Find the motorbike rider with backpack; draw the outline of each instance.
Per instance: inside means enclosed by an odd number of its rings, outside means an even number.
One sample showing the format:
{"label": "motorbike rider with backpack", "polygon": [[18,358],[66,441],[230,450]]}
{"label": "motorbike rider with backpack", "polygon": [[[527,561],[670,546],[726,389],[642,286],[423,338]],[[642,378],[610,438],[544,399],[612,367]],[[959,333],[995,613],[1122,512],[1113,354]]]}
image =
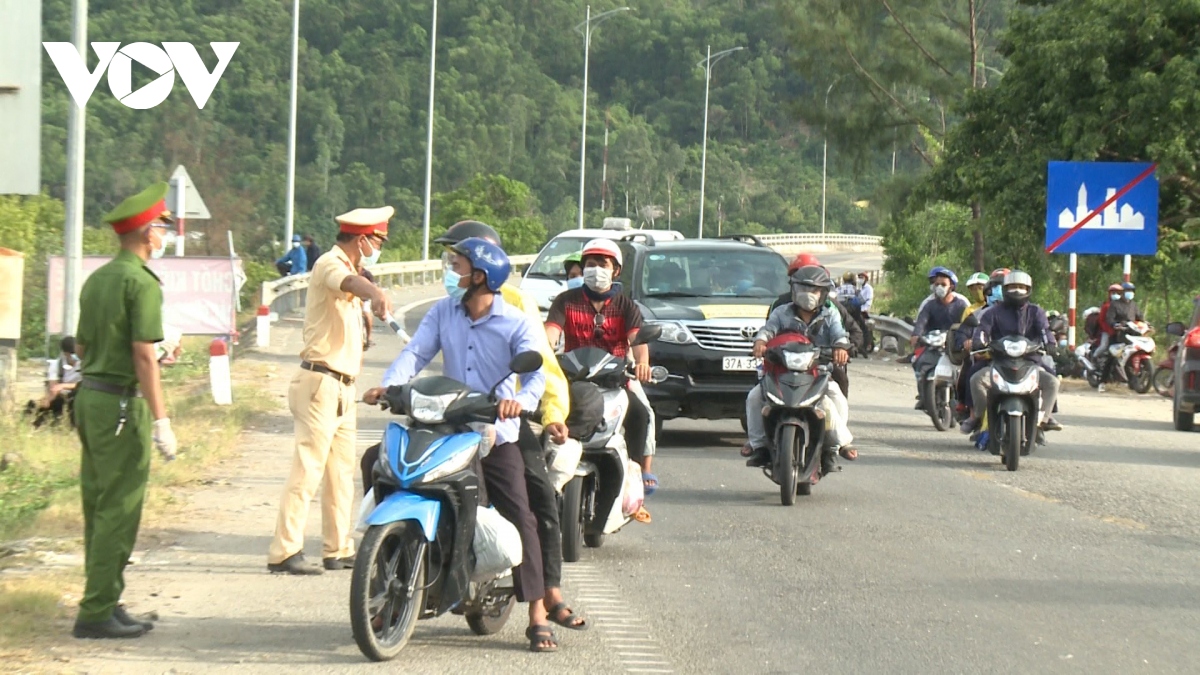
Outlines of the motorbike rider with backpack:
{"label": "motorbike rider with backpack", "polygon": [[[806,265],[798,268],[789,275],[792,302],[772,310],[765,325],[755,337],[753,356],[760,359],[763,355],[768,341],[782,332],[798,332],[806,334],[815,346],[832,349],[833,364],[844,366],[849,360],[848,337],[838,312],[826,302],[833,286],[828,273],[822,266]],[[834,452],[851,461],[857,459],[857,452],[853,445],[853,438],[847,427],[848,403],[835,380],[830,385],[822,406],[826,413],[827,445],[822,461],[822,474],[834,470]],[[749,392],[746,405],[749,458],[746,466],[762,467],[770,464],[770,452],[762,413],[764,400],[761,383]],[[816,331],[809,334],[815,325]]]}
{"label": "motorbike rider with backpack", "polygon": [[[933,300],[923,304],[918,314],[910,339],[911,345],[915,348],[921,338],[929,332],[937,330],[948,331],[960,321],[969,304],[967,298],[955,292],[958,280],[954,272],[945,267],[938,266],[931,269],[928,275]],[[921,355],[913,360],[913,368],[918,390],[915,409],[922,411],[925,407],[922,384],[928,371],[936,366],[937,358],[933,350],[925,349]]]}
{"label": "motorbike rider with backpack", "polygon": [[[634,301],[628,296],[620,293],[615,281],[622,269],[623,257],[617,245],[609,239],[593,239],[585,244],[581,252],[584,286],[562,292],[552,302],[545,324],[545,331],[550,344],[557,344],[560,337],[564,339],[564,353],[586,346],[598,347],[621,359],[632,353],[636,378],[628,382],[630,407],[625,421],[625,435],[630,459],[641,465],[646,495],[652,494],[658,488],[658,479],[651,471],[655,445],[655,415],[640,383],[651,381],[648,345],[630,346],[642,324],[642,314]],[[649,522],[648,514],[639,513],[641,522]]]}
{"label": "motorbike rider with backpack", "polygon": [[[1019,270],[1014,270],[1005,276],[1003,284],[1003,301],[987,310],[980,318],[980,324],[974,331],[973,342],[976,346],[989,343],[1005,336],[1020,335],[1048,346],[1053,340],[1045,311],[1039,306],[1031,302],[1032,280],[1028,274]],[[1041,357],[1035,354],[1027,357],[1039,365],[1038,380],[1042,398],[1042,417],[1040,429],[1050,431],[1063,428],[1052,416],[1059,389],[1059,379],[1044,368]],[[975,405],[973,414],[962,426],[968,430],[978,423],[977,415],[985,406],[991,385],[990,370],[985,368],[976,373],[971,379],[972,399]]]}

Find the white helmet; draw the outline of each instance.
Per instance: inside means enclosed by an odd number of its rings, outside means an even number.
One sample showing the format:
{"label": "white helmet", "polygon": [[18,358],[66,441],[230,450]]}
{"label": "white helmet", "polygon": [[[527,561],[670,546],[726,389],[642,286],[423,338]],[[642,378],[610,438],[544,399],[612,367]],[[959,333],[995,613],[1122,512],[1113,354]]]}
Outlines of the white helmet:
{"label": "white helmet", "polygon": [[584,246],[581,252],[581,257],[586,257],[590,255],[595,255],[606,256],[612,258],[617,266],[623,266],[623,256],[618,246],[612,240],[603,238],[597,238],[587,242]]}
{"label": "white helmet", "polygon": [[1099,312],[1100,311],[1099,307],[1093,306],[1084,310],[1083,315],[1084,321],[1090,316]]}

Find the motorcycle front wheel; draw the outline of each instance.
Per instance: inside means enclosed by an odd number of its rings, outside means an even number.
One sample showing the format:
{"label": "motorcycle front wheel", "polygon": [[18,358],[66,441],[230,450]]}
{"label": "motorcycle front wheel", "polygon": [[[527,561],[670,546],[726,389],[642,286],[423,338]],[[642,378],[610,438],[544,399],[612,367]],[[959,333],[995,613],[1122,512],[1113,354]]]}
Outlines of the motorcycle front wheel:
{"label": "motorcycle front wheel", "polygon": [[951,391],[950,385],[945,383],[935,383],[929,388],[933,400],[931,415],[935,429],[940,432],[949,429],[953,423],[953,411]]}
{"label": "motorcycle front wheel", "polygon": [[1159,367],[1155,369],[1152,379],[1152,383],[1155,391],[1164,397],[1172,398],[1174,394],[1173,385],[1173,369]]}
{"label": "motorcycle front wheel", "polygon": [[1147,362],[1143,362],[1135,366],[1135,362],[1131,360],[1126,366],[1125,370],[1129,386],[1131,389],[1140,394],[1145,394],[1150,390],[1152,382],[1152,374]]}
{"label": "motorcycle front wheel", "polygon": [[420,616],[425,594],[425,538],[415,521],[400,521],[369,528],[360,546],[351,579],[350,612],[353,636],[362,653],[375,662],[394,659],[406,645]]}
{"label": "motorcycle front wheel", "polygon": [[779,484],[782,506],[794,506],[797,488],[797,480],[795,463],[797,438],[796,427],[789,425],[782,425],[779,434],[776,455],[776,465],[774,469],[774,475]]}
{"label": "motorcycle front wheel", "polygon": [[1021,448],[1024,436],[1024,421],[1023,417],[1005,416],[1003,420],[1004,430],[1003,447],[1004,463],[1008,471],[1016,471],[1018,467]]}
{"label": "motorcycle front wheel", "polygon": [[575,475],[563,488],[562,505],[560,520],[562,535],[562,553],[564,562],[577,562],[581,555],[583,531],[582,496],[584,478]]}

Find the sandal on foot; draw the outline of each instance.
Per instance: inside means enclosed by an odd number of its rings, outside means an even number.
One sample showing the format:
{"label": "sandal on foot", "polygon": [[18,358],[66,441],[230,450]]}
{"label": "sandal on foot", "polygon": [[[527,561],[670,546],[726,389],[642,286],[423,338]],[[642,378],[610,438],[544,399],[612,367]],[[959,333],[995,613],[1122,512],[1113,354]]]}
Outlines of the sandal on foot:
{"label": "sandal on foot", "polygon": [[638,511],[631,517],[638,522],[643,523],[648,523],[652,522],[651,516],[649,512],[644,507],[639,507]]}
{"label": "sandal on foot", "polygon": [[[571,630],[584,631],[588,630],[590,626],[586,619],[574,613],[569,607],[567,603],[564,601],[556,604],[548,610],[548,616],[549,620],[563,627]],[[560,618],[556,618],[560,613],[565,611],[567,613],[565,617]]]}
{"label": "sandal on foot", "polygon": [[740,453],[743,458],[749,458],[755,454],[755,450],[750,443],[746,443],[741,447]]}
{"label": "sandal on foot", "polygon": [[655,493],[658,488],[658,480],[655,474],[646,472],[642,472],[644,495],[648,497]]}
{"label": "sandal on foot", "polygon": [[838,453],[841,457],[849,461],[855,461],[858,456],[856,448],[851,445],[839,447]]}
{"label": "sandal on foot", "polygon": [[[531,652],[554,652],[558,650],[558,644],[555,638],[554,632],[548,624],[535,625],[527,628],[525,635],[530,642],[529,647]],[[549,643],[549,646],[543,646],[543,643]]]}

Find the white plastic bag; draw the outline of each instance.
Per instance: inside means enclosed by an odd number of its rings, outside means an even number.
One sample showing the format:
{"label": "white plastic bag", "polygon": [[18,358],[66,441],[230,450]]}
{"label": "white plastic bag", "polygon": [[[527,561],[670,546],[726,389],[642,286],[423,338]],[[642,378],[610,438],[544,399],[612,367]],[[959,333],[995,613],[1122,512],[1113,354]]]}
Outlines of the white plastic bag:
{"label": "white plastic bag", "polygon": [[356,525],[357,532],[365,532],[368,528],[367,519],[377,506],[373,492],[373,487],[366,492],[360,505]]}
{"label": "white plastic bag", "polygon": [[552,460],[548,467],[550,481],[555,487],[556,491],[561,493],[564,487],[574,476],[582,455],[582,445],[578,440],[569,438],[561,445],[551,442],[547,442],[547,452],[552,455]]}
{"label": "white plastic bag", "polygon": [[642,477],[641,467],[634,461],[628,459],[622,499],[622,511],[625,516],[630,517],[640,509],[644,502],[644,485]]}
{"label": "white plastic bag", "polygon": [[521,563],[523,552],[519,533],[514,525],[504,518],[493,508],[477,507],[476,524],[473,540],[473,548],[476,558],[475,567],[472,573],[472,581],[481,582],[497,576]]}

